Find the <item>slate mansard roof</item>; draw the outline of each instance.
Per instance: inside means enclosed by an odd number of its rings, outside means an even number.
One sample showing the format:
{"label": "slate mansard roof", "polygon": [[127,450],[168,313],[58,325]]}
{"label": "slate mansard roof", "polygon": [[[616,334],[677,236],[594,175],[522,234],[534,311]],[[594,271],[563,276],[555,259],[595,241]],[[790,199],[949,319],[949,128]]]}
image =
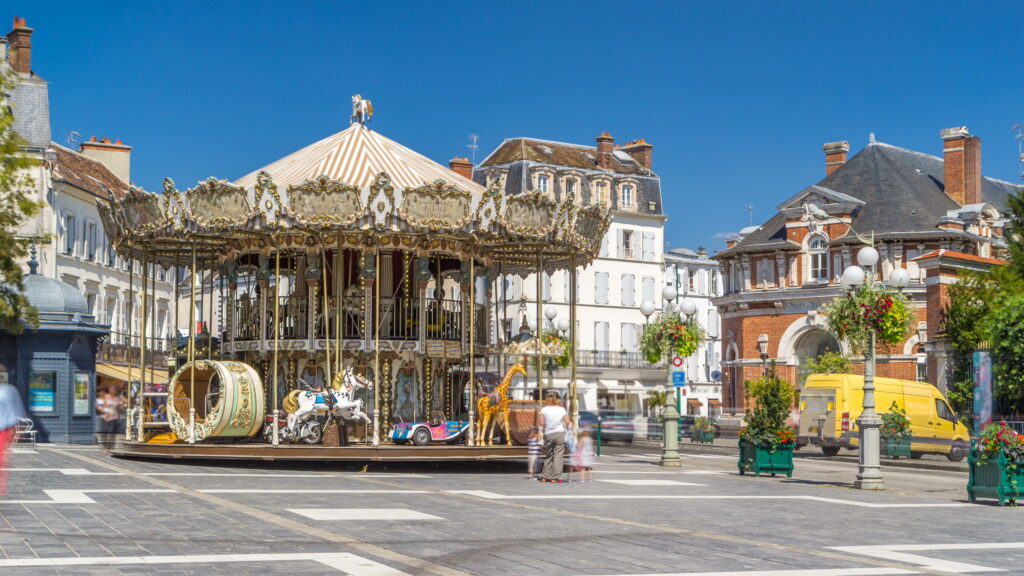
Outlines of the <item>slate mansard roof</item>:
{"label": "slate mansard roof", "polygon": [[[939,219],[961,208],[945,191],[943,159],[934,156],[874,141],[819,182],[818,186],[836,191],[864,202],[853,214],[852,227],[863,234],[871,234],[942,233],[937,227]],[[786,216],[777,212],[756,230],[744,236],[740,242],[725,253],[791,245],[786,239]],[[1016,189],[1015,184],[985,177],[982,184],[982,199],[1002,210],[1006,208],[1008,196]]]}
{"label": "slate mansard roof", "polygon": [[[598,152],[596,147],[522,137],[506,139],[474,169],[474,181],[486,186],[488,169],[500,166],[508,169],[505,187],[506,194],[514,194],[530,191],[532,187],[532,166],[548,166],[558,170],[577,170],[587,177],[605,176],[613,180],[631,178],[637,182],[636,210],[628,210],[640,214],[663,215],[660,179],[654,172],[645,168],[629,154],[618,148],[613,151],[613,163],[610,170],[600,168],[597,163]],[[584,182],[579,193],[583,204],[590,203],[590,191]],[[552,185],[556,200],[562,199],[561,180],[556,178]],[[612,210],[617,209],[617,194],[613,189]]]}

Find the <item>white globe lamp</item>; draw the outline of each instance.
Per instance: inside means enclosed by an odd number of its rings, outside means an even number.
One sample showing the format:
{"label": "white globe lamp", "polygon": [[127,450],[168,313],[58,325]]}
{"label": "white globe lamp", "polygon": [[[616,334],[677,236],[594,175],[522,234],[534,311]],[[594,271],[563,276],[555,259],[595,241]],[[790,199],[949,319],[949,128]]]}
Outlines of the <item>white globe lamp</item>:
{"label": "white globe lamp", "polygon": [[697,310],[697,306],[695,302],[691,300],[684,300],[681,305],[681,312],[687,316],[691,316],[695,314]]}
{"label": "white globe lamp", "polygon": [[857,261],[860,266],[867,267],[872,267],[879,261],[879,254],[877,250],[870,246],[867,246],[858,251],[857,256]]}
{"label": "white globe lamp", "polygon": [[889,281],[891,285],[897,288],[902,288],[908,285],[910,281],[910,274],[905,268],[895,268],[890,274]]}
{"label": "white globe lamp", "polygon": [[678,294],[676,288],[670,285],[668,285],[663,288],[662,292],[662,296],[664,300],[669,301],[674,301]]}
{"label": "white globe lamp", "polygon": [[656,308],[654,303],[650,301],[645,301],[641,303],[640,308],[641,313],[646,317],[650,317],[654,312]]}
{"label": "white globe lamp", "polygon": [[547,319],[552,321],[556,318],[558,314],[558,310],[553,307],[549,307],[544,310],[544,314]]}
{"label": "white globe lamp", "polygon": [[845,269],[842,276],[842,283],[844,287],[851,288],[863,284],[865,279],[865,273],[864,269],[858,266],[851,266]]}
{"label": "white globe lamp", "polygon": [[570,323],[568,319],[562,319],[558,321],[558,329],[563,332],[567,332],[570,327]]}

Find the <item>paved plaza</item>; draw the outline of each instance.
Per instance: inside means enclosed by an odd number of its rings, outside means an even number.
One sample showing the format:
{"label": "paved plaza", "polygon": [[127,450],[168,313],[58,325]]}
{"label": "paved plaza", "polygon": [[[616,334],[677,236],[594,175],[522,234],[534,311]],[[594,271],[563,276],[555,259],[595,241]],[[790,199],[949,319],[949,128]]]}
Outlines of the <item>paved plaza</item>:
{"label": "paved plaza", "polygon": [[423,574],[556,574],[560,575],[691,574],[842,576],[885,574],[1024,573],[1024,539],[1019,534],[1022,510],[964,503],[966,474],[951,471],[884,468],[890,490],[873,494],[849,489],[857,466],[846,461],[799,457],[793,479],[739,476],[729,450],[686,446],[680,471],[660,468],[654,447],[610,448],[598,460],[593,483],[545,484],[528,480],[519,465],[402,465],[334,466],[261,463],[257,465],[120,460],[103,456],[91,447],[42,446],[13,455],[12,493],[0,502],[0,571],[4,574],[327,574],[378,575]]}

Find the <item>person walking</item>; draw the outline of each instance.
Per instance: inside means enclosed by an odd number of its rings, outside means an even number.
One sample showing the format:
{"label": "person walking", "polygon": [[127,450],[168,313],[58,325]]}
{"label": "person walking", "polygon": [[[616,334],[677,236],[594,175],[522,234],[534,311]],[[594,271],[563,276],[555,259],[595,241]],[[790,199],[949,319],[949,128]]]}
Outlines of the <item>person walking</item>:
{"label": "person walking", "polygon": [[97,422],[97,436],[102,448],[101,454],[109,454],[114,444],[119,422],[122,418],[122,412],[125,402],[124,398],[117,390],[115,386],[110,386],[105,394],[98,395],[96,402],[96,411],[99,418]]}
{"label": "person walking", "polygon": [[5,495],[7,491],[7,479],[11,449],[15,438],[16,425],[26,416],[18,390],[11,383],[0,383],[0,495]]}
{"label": "person walking", "polygon": [[565,449],[565,435],[571,424],[567,412],[560,404],[557,396],[549,395],[545,400],[545,405],[540,412],[543,425],[545,444],[545,461],[540,480],[545,482],[562,483],[561,477],[564,465],[563,460]]}

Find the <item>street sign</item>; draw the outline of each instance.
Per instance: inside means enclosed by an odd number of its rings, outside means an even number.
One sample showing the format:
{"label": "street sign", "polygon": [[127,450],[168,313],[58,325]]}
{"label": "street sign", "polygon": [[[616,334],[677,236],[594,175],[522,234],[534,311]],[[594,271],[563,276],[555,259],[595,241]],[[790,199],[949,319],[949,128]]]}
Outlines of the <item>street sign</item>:
{"label": "street sign", "polygon": [[674,387],[685,387],[686,383],[686,373],[682,371],[672,372],[672,382]]}
{"label": "street sign", "polygon": [[681,356],[674,356],[672,360],[672,366],[678,368],[683,366],[684,360]]}

